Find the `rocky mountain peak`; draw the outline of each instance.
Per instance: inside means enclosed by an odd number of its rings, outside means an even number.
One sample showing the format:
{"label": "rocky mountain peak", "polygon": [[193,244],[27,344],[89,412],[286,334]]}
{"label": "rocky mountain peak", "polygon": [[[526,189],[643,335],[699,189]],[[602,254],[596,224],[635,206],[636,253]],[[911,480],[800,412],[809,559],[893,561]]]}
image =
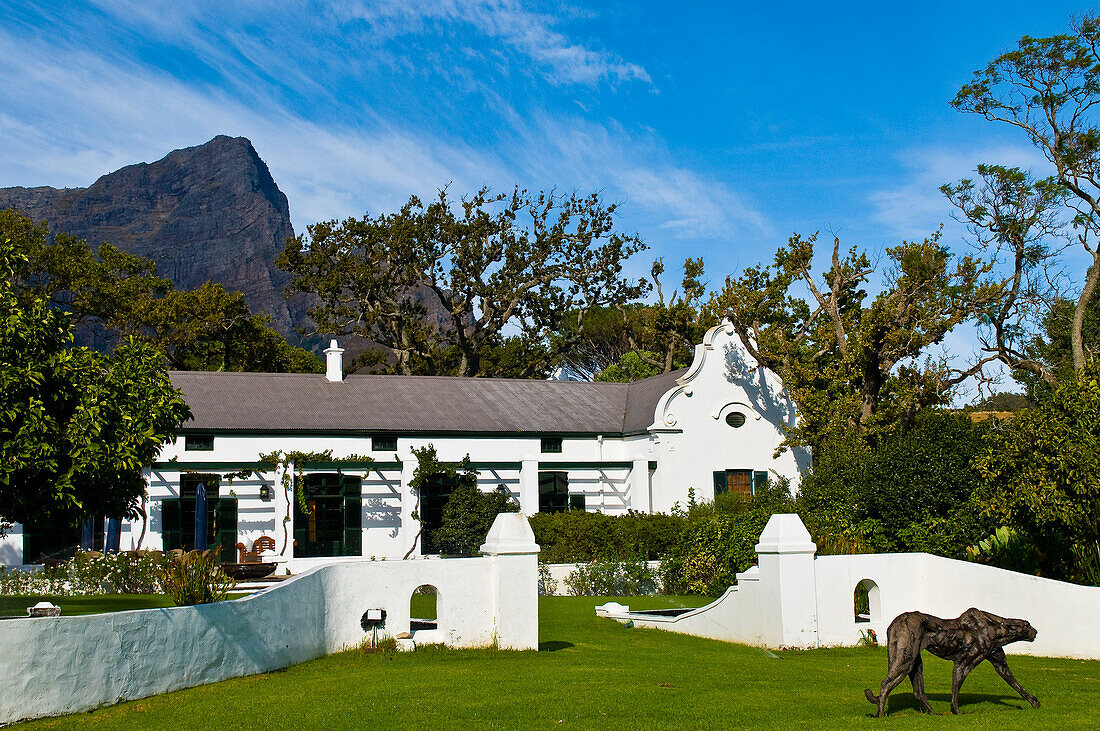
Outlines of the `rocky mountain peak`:
{"label": "rocky mountain peak", "polygon": [[267,166],[247,138],[220,135],[201,145],[175,150],[156,162],[132,164],[102,176],[87,188],[0,188],[0,208],[12,207],[37,220],[47,220],[52,232],[73,234],[95,245],[103,241],[155,261],[159,273],[187,290],[210,280],[243,293],[253,311],[272,315],[274,328],[293,337],[293,326],[301,322],[303,307],[288,304],[281,293],[289,277],[275,267],[274,260],[293,233],[286,196],[280,191]]}

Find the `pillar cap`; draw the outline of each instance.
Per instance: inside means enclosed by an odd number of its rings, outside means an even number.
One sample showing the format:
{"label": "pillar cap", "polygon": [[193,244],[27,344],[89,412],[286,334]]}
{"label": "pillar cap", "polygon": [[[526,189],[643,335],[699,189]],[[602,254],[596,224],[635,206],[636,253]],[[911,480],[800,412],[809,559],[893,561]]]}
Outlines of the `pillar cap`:
{"label": "pillar cap", "polygon": [[817,548],[805,526],[797,514],[774,514],[770,518],[759,538],[759,542],[755,547],[756,553],[779,554],[794,554],[815,553]]}
{"label": "pillar cap", "polygon": [[538,554],[540,550],[526,516],[519,513],[500,513],[496,518],[487,535],[485,543],[481,545],[480,550],[483,554],[491,555],[510,554]]}

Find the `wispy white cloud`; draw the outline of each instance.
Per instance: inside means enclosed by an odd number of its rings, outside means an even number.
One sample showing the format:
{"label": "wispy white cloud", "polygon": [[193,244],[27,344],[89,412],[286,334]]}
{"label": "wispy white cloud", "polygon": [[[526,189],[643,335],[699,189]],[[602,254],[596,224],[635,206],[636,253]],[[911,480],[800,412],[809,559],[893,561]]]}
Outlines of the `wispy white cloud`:
{"label": "wispy white cloud", "polygon": [[651,83],[650,75],[643,67],[605,51],[592,49],[574,41],[554,27],[557,22],[554,17],[529,10],[516,0],[389,0],[385,2],[334,3],[330,8],[333,15],[345,21],[364,21],[380,35],[394,37],[424,30],[428,22],[467,23],[486,36],[498,41],[534,63],[548,81],[557,85],[575,84],[594,85],[603,81],[614,82],[637,81]]}
{"label": "wispy white cloud", "polygon": [[498,137],[489,145],[407,125],[396,111],[360,109],[356,126],[326,124],[304,118],[273,97],[245,99],[211,85],[188,83],[150,66],[69,45],[13,35],[0,28],[0,90],[6,105],[0,116],[0,185],[86,186],[101,174],[136,161],[157,159],[172,149],[201,143],[218,133],[250,137],[290,200],[296,229],[317,220],[393,209],[414,193],[425,195],[450,182],[458,192],[489,185],[502,189],[517,184],[532,188],[603,190],[609,199],[625,202],[624,225],[651,240],[695,238],[726,241],[765,230],[768,224],[754,204],[722,182],[678,163],[661,139],[651,131],[630,131],[617,124],[589,121],[579,114],[519,113],[502,97],[489,95],[487,112],[496,118]]}
{"label": "wispy white cloud", "polygon": [[[452,38],[463,25],[514,55],[513,69],[523,72],[532,71],[557,86],[635,83],[653,84],[648,72],[640,65],[608,51],[579,43],[557,28],[559,17],[530,10],[517,0],[381,0],[374,2],[339,0],[321,3],[291,0],[274,5],[256,0],[179,2],[175,0],[94,0],[100,10],[124,24],[145,27],[166,43],[188,42],[220,67],[231,66],[262,74],[264,69],[278,68],[286,74],[295,74],[295,61],[308,57],[309,43],[304,48],[278,43],[264,43],[275,38],[324,38],[331,53],[327,58],[312,57],[312,63],[339,66],[350,70],[365,62],[363,51],[375,51],[365,56],[376,63],[384,58],[377,52],[382,44],[418,34]],[[393,64],[413,64],[416,59],[407,57],[384,59]],[[235,32],[238,25],[248,25],[249,33]]]}
{"label": "wispy white cloud", "polygon": [[296,226],[324,218],[361,213],[365,207],[394,207],[414,192],[425,193],[450,180],[464,187],[475,187],[505,175],[487,154],[459,143],[447,143],[379,122],[367,130],[320,126],[275,107],[254,108],[210,89],[192,88],[164,74],[140,67],[115,65],[87,52],[50,49],[0,33],[0,53],[9,59],[0,70],[0,87],[9,111],[0,118],[0,185],[85,186],[101,174],[137,160],[155,160],[174,148],[199,144],[217,134],[246,135],[254,142],[291,202]]}
{"label": "wispy white cloud", "polygon": [[976,167],[982,163],[993,163],[1030,169],[1041,175],[1046,175],[1047,162],[1037,150],[1031,147],[1003,145],[966,149],[935,147],[922,147],[905,150],[898,155],[903,172],[896,184],[874,191],[870,196],[874,221],[884,226],[887,231],[902,239],[924,238],[942,224],[953,227],[953,207],[938,188],[946,183],[953,183],[963,178],[974,177]]}

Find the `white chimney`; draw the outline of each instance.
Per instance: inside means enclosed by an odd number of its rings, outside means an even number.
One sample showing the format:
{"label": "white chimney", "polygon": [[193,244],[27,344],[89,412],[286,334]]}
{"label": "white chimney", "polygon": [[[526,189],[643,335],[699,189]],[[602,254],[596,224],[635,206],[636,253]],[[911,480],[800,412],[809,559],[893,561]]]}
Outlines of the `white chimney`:
{"label": "white chimney", "polygon": [[336,339],[332,339],[329,346],[324,352],[326,356],[326,379],[331,382],[342,382],[343,378],[342,361],[342,353],[345,351],[339,347]]}

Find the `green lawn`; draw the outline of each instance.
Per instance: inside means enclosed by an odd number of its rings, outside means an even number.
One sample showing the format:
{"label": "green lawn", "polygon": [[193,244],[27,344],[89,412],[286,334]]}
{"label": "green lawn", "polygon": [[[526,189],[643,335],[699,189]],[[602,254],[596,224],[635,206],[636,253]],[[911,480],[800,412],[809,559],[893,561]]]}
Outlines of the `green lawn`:
{"label": "green lawn", "polygon": [[175,606],[168,595],[92,595],[71,597],[41,596],[0,596],[0,617],[27,616],[26,608],[40,601],[48,601],[60,607],[64,616],[95,614],[138,609],[169,607]]}
{"label": "green lawn", "polygon": [[[461,651],[426,648],[413,653],[365,654],[354,650],[268,674],[243,678],[28,725],[43,728],[363,728],[520,728],[695,729],[741,727],[866,727],[873,723],[888,728],[1095,728],[1100,725],[1100,662],[1017,657],[1010,661],[1017,678],[1044,703],[1035,711],[1009,689],[986,663],[971,674],[962,691],[962,718],[948,716],[950,664],[934,658],[926,658],[926,682],[937,717],[921,716],[906,681],[891,697],[891,719],[874,722],[862,689],[879,685],[887,663],[883,650],[840,649],[777,653],[652,630],[628,629],[611,620],[594,618],[592,606],[604,600],[588,598],[543,598],[540,603],[542,652]],[[679,603],[668,598],[626,600],[639,609]],[[693,605],[705,600],[687,597],[683,602]]]}

